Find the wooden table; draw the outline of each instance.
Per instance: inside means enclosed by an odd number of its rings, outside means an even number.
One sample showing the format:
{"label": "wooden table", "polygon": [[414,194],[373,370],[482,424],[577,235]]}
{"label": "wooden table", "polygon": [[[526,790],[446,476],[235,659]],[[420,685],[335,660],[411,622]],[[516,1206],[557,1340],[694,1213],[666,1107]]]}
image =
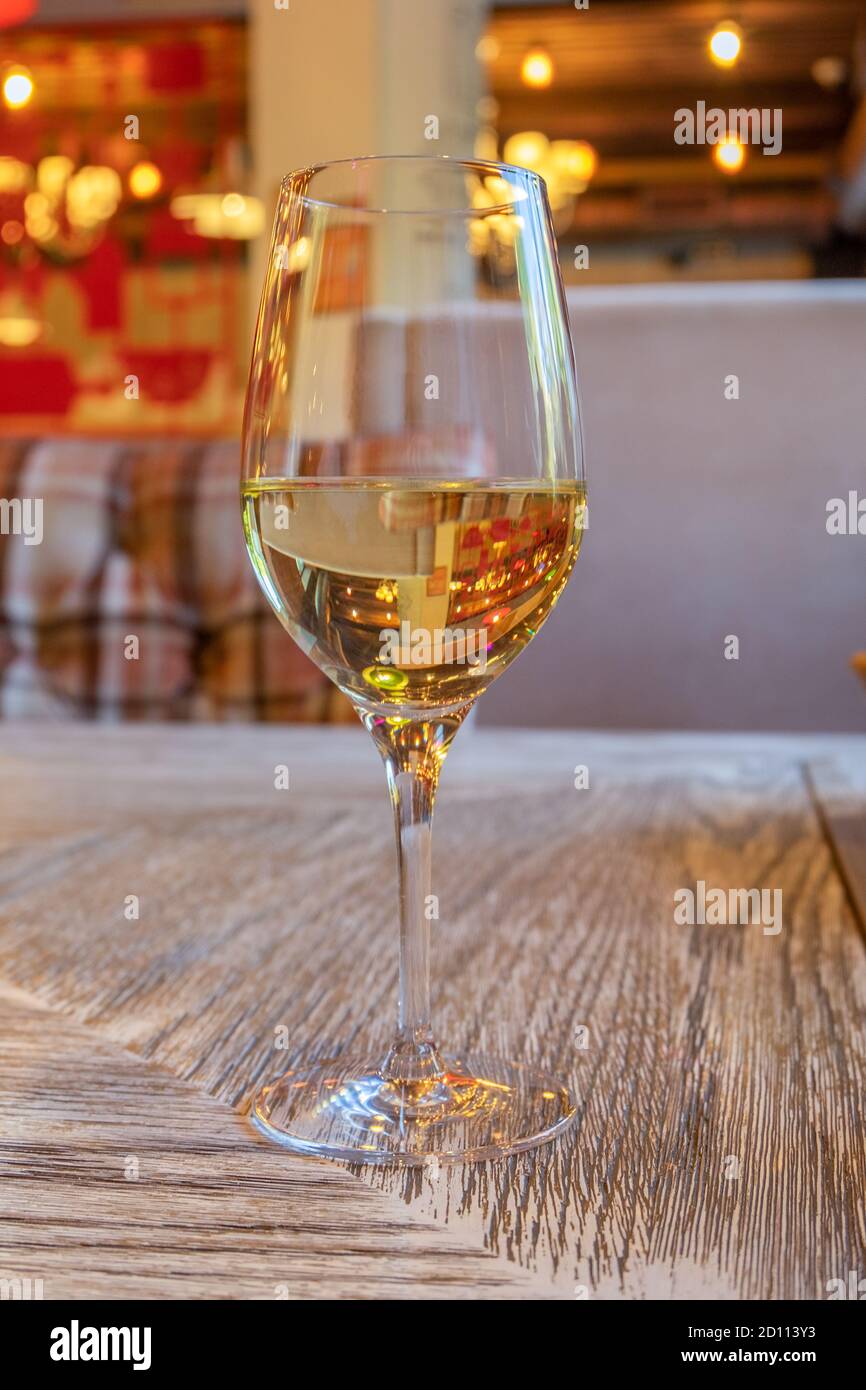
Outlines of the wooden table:
{"label": "wooden table", "polygon": [[[434,999],[440,1034],[457,1047],[480,1045],[530,1058],[573,1079],[579,1098],[578,1126],[556,1145],[500,1163],[427,1171],[362,1171],[277,1150],[252,1131],[245,1116],[252,1088],[292,1060],[387,1038],[395,998],[395,872],[390,814],[378,758],[362,729],[6,727],[0,731],[0,998],[4,1044],[0,1106],[0,1277],[43,1279],[44,1297],[275,1298],[824,1298],[827,1280],[866,1270],[864,1099],[866,1095],[866,738],[546,735],[465,730],[448,758],[436,817]],[[784,928],[674,924],[674,892],[701,879],[710,887],[782,889]],[[276,765],[289,766],[289,790],[275,789]],[[575,789],[576,764],[588,766],[590,787]]]}

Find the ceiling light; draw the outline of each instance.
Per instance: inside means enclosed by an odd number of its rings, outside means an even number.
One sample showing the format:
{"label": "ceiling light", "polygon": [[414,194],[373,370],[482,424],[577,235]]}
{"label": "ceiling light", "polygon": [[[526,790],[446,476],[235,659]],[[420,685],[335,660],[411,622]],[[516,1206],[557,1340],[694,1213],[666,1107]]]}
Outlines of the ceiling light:
{"label": "ceiling light", "polygon": [[524,83],[532,88],[544,88],[550,85],[553,79],[554,70],[552,59],[546,50],[539,48],[532,48],[525,54],[521,67],[521,76]]}
{"label": "ceiling light", "polygon": [[742,39],[741,32],[737,26],[729,21],[717,26],[709,40],[709,49],[712,60],[718,65],[724,67],[730,67],[736,62],[741,53]]}
{"label": "ceiling light", "polygon": [[548,156],[550,145],[547,136],[539,131],[524,131],[512,135],[505,143],[503,149],[503,158],[505,163],[538,171]]}
{"label": "ceiling light", "polygon": [[713,156],[719,168],[730,174],[739,172],[745,161],[745,147],[735,135],[727,135],[725,139],[715,145],[713,152]]}
{"label": "ceiling light", "polygon": [[592,145],[582,140],[555,140],[550,146],[550,162],[556,178],[567,193],[578,193],[583,192],[595,172],[597,164],[597,153]]}

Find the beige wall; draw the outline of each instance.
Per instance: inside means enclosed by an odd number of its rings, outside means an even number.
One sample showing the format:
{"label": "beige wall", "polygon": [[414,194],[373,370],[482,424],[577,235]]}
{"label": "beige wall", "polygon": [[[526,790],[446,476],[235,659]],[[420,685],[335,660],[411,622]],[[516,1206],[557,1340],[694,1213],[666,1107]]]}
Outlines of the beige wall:
{"label": "beige wall", "polygon": [[[866,331],[866,282],[843,280],[805,283],[588,288],[567,294],[585,425],[590,527],[573,576],[545,630],[479,703],[480,724],[712,730],[859,731],[866,729],[866,692],[848,664],[854,651],[866,649],[866,536],[827,534],[827,500],[866,490],[866,396],[862,384]],[[725,377],[739,375],[740,399],[725,399]],[[726,636],[739,636],[739,660],[724,659]]]}

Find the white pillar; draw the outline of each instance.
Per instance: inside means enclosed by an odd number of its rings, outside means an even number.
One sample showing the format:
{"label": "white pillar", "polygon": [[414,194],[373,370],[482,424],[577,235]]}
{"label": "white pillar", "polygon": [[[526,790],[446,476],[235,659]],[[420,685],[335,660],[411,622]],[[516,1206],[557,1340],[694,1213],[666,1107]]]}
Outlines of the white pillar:
{"label": "white pillar", "polygon": [[[292,170],[312,163],[369,154],[442,154],[472,156],[476,122],[476,104],[484,86],[474,49],[488,8],[487,0],[288,0],[288,9],[278,8],[285,0],[250,0],[249,93],[255,193],[265,201],[269,223],[281,177]],[[257,302],[268,238],[262,237],[253,248],[251,274],[253,300]],[[426,139],[430,116],[438,120],[438,139]]]}

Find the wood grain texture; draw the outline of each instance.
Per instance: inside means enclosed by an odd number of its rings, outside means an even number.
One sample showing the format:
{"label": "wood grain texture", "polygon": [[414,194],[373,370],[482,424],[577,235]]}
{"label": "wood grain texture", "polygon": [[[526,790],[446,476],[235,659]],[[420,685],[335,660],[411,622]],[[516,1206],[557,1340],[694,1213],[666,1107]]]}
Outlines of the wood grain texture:
{"label": "wood grain texture", "polygon": [[837,869],[847,889],[853,912],[860,922],[866,935],[866,804],[866,765],[856,757],[844,760],[816,759],[806,765],[805,775],[821,825],[833,851]]}
{"label": "wood grain texture", "polygon": [[237,1298],[263,1300],[312,1298],[515,1298],[531,1286],[454,1229],[398,1209],[385,1196],[362,1189],[355,1178],[332,1164],[310,1164],[273,1149],[228,1107],[14,990],[0,992],[0,1018],[7,1083],[0,1094],[0,1279],[41,1279],[43,1298]]}
{"label": "wood grain texture", "polygon": [[[69,1128],[71,1150],[133,1151],[128,1128],[144,1125],[165,1169],[165,1207],[131,1183],[121,1190],[142,1237],[126,1277],[166,1296],[274,1296],[253,1290],[293,1281],[300,1296],[390,1296],[396,1256],[385,1230],[399,1234],[402,1297],[448,1296],[573,1298],[576,1284],[595,1297],[822,1298],[828,1280],[866,1266],[864,1119],[866,972],[864,946],[805,765],[866,767],[866,739],[467,733],[450,754],[440,794],[434,852],[441,918],[435,926],[434,1001],[440,1035],[457,1048],[477,1045],[533,1059],[572,1078],[579,1094],[579,1125],[558,1144],[506,1162],[429,1172],[357,1171],[275,1152],[251,1134],[243,1116],[256,1084],[292,1061],[386,1041],[396,985],[392,827],[379,763],[361,730],[220,729],[4,730],[0,734],[0,979],[27,996],[14,1004],[15,1060],[5,1080],[7,1114],[34,1093],[32,1072],[62,1058],[68,1081],[15,1133],[16,1163],[39,1165],[14,1231],[17,1261],[70,1180],[84,1193],[97,1181],[43,1140],[45,1123]],[[674,891],[702,879],[711,887],[781,889],[784,927],[674,925]],[[252,1214],[228,1276],[214,1271],[205,1232],[232,1225],[240,1171]],[[181,1203],[201,1242],[168,1277],[159,1254],[158,1226]],[[89,1296],[125,1268],[88,1259],[81,1242],[51,1276]],[[290,766],[290,791],[274,790],[275,764]],[[575,764],[588,764],[590,789],[574,790]],[[140,897],[139,921],[123,918],[128,894]],[[296,1206],[272,1201],[283,1177]],[[358,1237],[382,1222],[382,1247]],[[278,1028],[290,1039],[287,1052],[273,1047]],[[306,1249],[307,1232],[327,1248]]]}

